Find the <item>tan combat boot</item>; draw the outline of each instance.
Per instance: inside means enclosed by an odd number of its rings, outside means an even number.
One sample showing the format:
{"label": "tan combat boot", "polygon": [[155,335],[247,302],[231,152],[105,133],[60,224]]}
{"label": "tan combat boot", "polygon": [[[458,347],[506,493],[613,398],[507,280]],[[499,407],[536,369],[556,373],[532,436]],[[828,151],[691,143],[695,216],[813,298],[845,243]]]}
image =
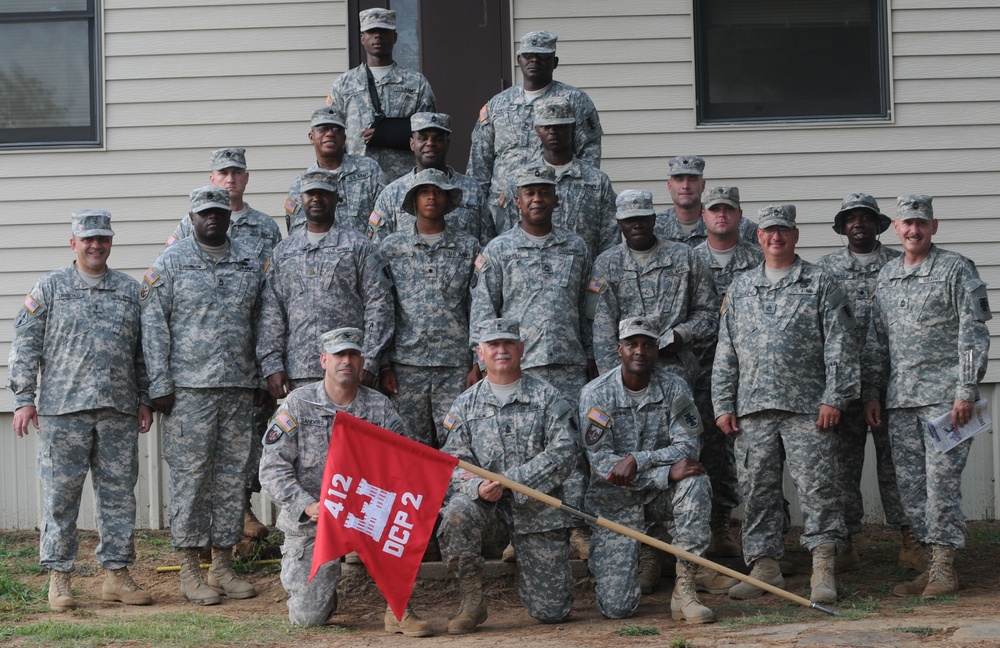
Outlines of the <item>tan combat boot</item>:
{"label": "tan combat boot", "polygon": [[638,565],[638,578],[641,594],[650,594],[654,589],[660,580],[661,570],[660,559],[657,551],[648,545],[642,543],[639,548]]}
{"label": "tan combat boot", "polygon": [[916,579],[902,583],[893,588],[892,592],[894,596],[906,598],[921,596],[928,583],[929,575],[928,571],[923,571]]}
{"label": "tan combat boot", "polygon": [[712,537],[711,542],[706,554],[717,557],[742,557],[742,551],[731,531],[730,521],[731,509],[717,506],[712,511],[711,527]]}
{"label": "tan combat boot", "polygon": [[927,571],[929,563],[926,549],[916,541],[909,526],[900,526],[901,544],[898,557],[898,566],[902,568],[908,568],[921,573]]}
{"label": "tan combat boot", "polygon": [[810,581],[811,588],[810,601],[817,603],[835,603],[837,599],[836,583],[834,573],[834,566],[836,554],[836,545],[832,543],[826,543],[815,547],[812,551],[812,573]]}
{"label": "tan combat boot", "polygon": [[484,622],[487,618],[487,608],[484,600],[482,574],[480,573],[475,575],[459,578],[458,583],[462,593],[462,597],[459,613],[448,622],[448,633],[452,635],[462,635],[474,632],[476,626]]}
{"label": "tan combat boot", "polygon": [[727,594],[731,588],[741,582],[736,579],[717,572],[709,567],[690,565],[690,569],[695,569],[694,579],[696,591],[714,594]]}
{"label": "tan combat boot", "polygon": [[861,562],[857,549],[854,545],[851,536],[846,536],[844,544],[844,549],[835,556],[834,570],[836,574],[857,571],[861,570]]}
{"label": "tan combat boot", "polygon": [[673,620],[683,620],[690,623],[709,623],[715,621],[714,613],[699,601],[695,588],[694,578],[695,570],[694,565],[689,565],[678,560],[676,564],[676,579],[671,598],[671,612]]}
{"label": "tan combat boot", "polygon": [[212,563],[206,581],[209,586],[217,592],[233,599],[245,599],[255,597],[257,593],[253,585],[238,577],[232,567],[232,548],[212,547]]}
{"label": "tan combat boot", "polygon": [[150,605],[153,601],[149,593],[138,586],[131,576],[127,567],[117,569],[106,569],[106,578],[102,585],[102,599],[106,601],[119,601],[129,605]]}
{"label": "tan combat boot", "polygon": [[66,612],[74,609],[78,606],[71,593],[70,573],[50,570],[49,575],[48,601],[51,612]]}
{"label": "tan combat boot", "polygon": [[186,548],[180,550],[182,554],[182,562],[180,576],[180,587],[184,598],[190,602],[200,605],[217,605],[222,601],[216,591],[207,585],[202,578],[201,571],[200,548]]}
{"label": "tan combat boot", "polygon": [[587,560],[589,555],[590,541],[590,531],[585,527],[574,527],[570,529],[569,537],[570,553],[570,559],[574,559]]}
{"label": "tan combat boot", "polygon": [[[785,581],[777,559],[765,555],[754,562],[750,577],[782,589],[785,587]],[[757,597],[764,594],[765,590],[741,581],[729,590],[729,597],[736,599],[744,599]]]}
{"label": "tan combat boot", "polygon": [[433,631],[429,622],[421,619],[415,614],[409,606],[405,610],[402,620],[397,620],[391,608],[387,605],[384,615],[384,628],[386,632],[394,634],[402,634],[408,637],[428,637],[433,635]]}
{"label": "tan combat boot", "polygon": [[932,554],[930,566],[928,570],[928,582],[921,595],[926,599],[934,599],[940,596],[956,593],[959,585],[957,573],[953,566],[955,548],[947,545],[936,545],[931,545]]}
{"label": "tan combat boot", "polygon": [[252,509],[251,498],[251,490],[245,490],[245,508],[243,526],[243,535],[252,538],[266,538],[269,534],[268,528],[257,519]]}

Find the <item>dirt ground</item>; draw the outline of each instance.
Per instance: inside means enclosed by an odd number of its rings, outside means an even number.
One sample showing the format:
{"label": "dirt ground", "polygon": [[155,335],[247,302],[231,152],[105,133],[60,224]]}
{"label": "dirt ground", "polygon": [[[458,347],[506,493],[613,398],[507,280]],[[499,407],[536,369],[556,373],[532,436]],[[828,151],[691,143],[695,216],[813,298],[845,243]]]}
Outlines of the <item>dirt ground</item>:
{"label": "dirt ground", "polygon": [[[981,645],[1000,646],[1000,522],[978,522],[969,524],[969,546],[955,560],[962,582],[958,595],[933,603],[891,597],[891,586],[916,575],[896,566],[896,535],[886,527],[870,526],[856,542],[862,557],[863,570],[838,576],[840,617],[833,618],[770,595],[749,601],[734,601],[723,595],[702,595],[702,601],[716,612],[718,623],[694,626],[670,619],[669,604],[672,580],[665,577],[655,592],[643,598],[635,618],[615,621],[603,619],[594,608],[593,581],[586,575],[577,581],[575,606],[567,624],[541,625],[526,615],[518,600],[514,576],[501,577],[488,583],[489,618],[475,634],[450,638],[446,633],[447,620],[457,610],[458,594],[445,581],[419,580],[411,604],[422,617],[431,621],[440,634],[432,639],[410,639],[386,634],[382,628],[383,600],[366,575],[345,578],[339,591],[340,608],[333,621],[347,632],[294,642],[303,648],[314,645],[393,646],[411,643],[496,646],[632,646],[637,645],[690,646],[908,646]],[[273,619],[276,626],[286,621],[285,597],[275,564],[257,568],[246,576],[258,589],[259,597],[201,609],[183,601],[179,592],[177,573],[156,574],[155,567],[177,563],[166,532],[141,532],[138,543],[139,559],[132,571],[137,581],[151,591],[156,604],[145,609],[101,602],[99,593],[103,575],[94,562],[95,533],[83,533],[74,588],[82,609],[72,614],[31,613],[16,620],[15,625],[48,619],[85,622],[102,617],[135,617],[150,613],[179,612],[221,616],[241,620]],[[808,598],[809,555],[791,537],[786,556],[799,572],[787,578],[787,590]],[[25,554],[38,535],[23,533],[9,534]],[[44,588],[44,573],[22,576],[31,587]],[[261,646],[284,645],[272,642],[218,643],[222,645]],[[622,634],[629,625],[650,634],[635,636]],[[726,560],[724,565],[746,571],[739,560]],[[28,645],[19,640],[11,645]]]}

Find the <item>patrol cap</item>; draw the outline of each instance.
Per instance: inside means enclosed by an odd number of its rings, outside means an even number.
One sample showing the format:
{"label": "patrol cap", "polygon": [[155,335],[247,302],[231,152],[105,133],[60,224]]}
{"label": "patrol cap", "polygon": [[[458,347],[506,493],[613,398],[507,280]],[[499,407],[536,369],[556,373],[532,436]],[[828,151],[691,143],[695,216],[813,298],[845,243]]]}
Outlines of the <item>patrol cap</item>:
{"label": "patrol cap", "polygon": [[647,190],[636,190],[625,190],[620,193],[616,200],[616,212],[615,216],[617,220],[622,220],[630,218],[648,216],[655,216],[655,210],[653,204],[653,196],[651,192]]}
{"label": "patrol cap", "polygon": [[192,212],[197,213],[210,209],[216,208],[231,212],[229,191],[224,188],[217,187],[213,185],[208,185],[193,190],[190,194],[190,207]]}
{"label": "patrol cap", "polygon": [[338,193],[337,182],[339,175],[338,171],[312,167],[301,175],[300,190],[303,193],[314,190],[322,190],[334,193]]}
{"label": "patrol cap", "polygon": [[346,119],[343,111],[336,107],[331,106],[329,107],[323,107],[316,110],[312,113],[311,120],[311,126],[326,125],[324,124],[337,125],[346,130]]}
{"label": "patrol cap", "polygon": [[702,176],[705,168],[705,162],[703,158],[699,156],[692,155],[688,156],[678,156],[671,158],[668,162],[670,176],[681,175],[691,175]]}
{"label": "patrol cap", "polygon": [[333,354],[340,353],[346,350],[352,349],[362,352],[363,337],[363,333],[360,329],[352,327],[343,327],[326,332],[322,334],[320,339],[322,348],[324,352]]}
{"label": "patrol cap", "polygon": [[448,202],[445,209],[445,214],[453,211],[461,202],[463,194],[462,189],[451,183],[447,173],[438,169],[425,169],[415,175],[407,192],[402,202],[402,209],[411,214],[416,214],[415,205],[416,194],[420,186],[434,185],[446,192]]}
{"label": "patrol cap", "polygon": [[855,209],[864,209],[873,213],[877,218],[879,225],[879,233],[884,232],[891,225],[891,220],[885,215],[880,212],[876,199],[872,196],[868,194],[859,192],[850,194],[842,200],[841,209],[835,216],[832,228],[837,234],[845,234],[844,228],[847,213]]}
{"label": "patrol cap", "polygon": [[103,210],[92,210],[86,209],[77,211],[72,213],[72,228],[73,236],[77,238],[98,237],[113,237],[114,233],[110,224],[111,216],[110,212]]}
{"label": "patrol cap", "polygon": [[246,148],[235,147],[219,149],[212,152],[211,170],[215,171],[230,168],[246,169],[247,167],[245,154]]}
{"label": "patrol cap", "polygon": [[389,9],[377,8],[365,9],[359,13],[360,25],[360,31],[363,32],[376,29],[383,29],[396,31],[396,12]]}
{"label": "patrol cap", "polygon": [[518,55],[533,53],[542,54],[554,54],[556,50],[557,35],[546,31],[533,31],[525,34],[521,37],[520,45],[516,53]]}
{"label": "patrol cap", "polygon": [[451,133],[451,117],[445,113],[419,112],[411,115],[410,120],[411,132],[416,132],[427,129],[436,129]]}
{"label": "patrol cap", "polygon": [[737,209],[741,209],[740,198],[738,187],[732,186],[715,186],[709,188],[703,192],[702,199],[702,206],[706,209],[718,204],[725,204]]}
{"label": "patrol cap", "polygon": [[546,184],[554,186],[557,184],[555,178],[555,171],[550,167],[546,165],[540,165],[521,169],[517,174],[515,180],[516,187],[521,187],[531,185]]}
{"label": "patrol cap", "polygon": [[760,208],[758,212],[758,228],[762,230],[772,227],[781,226],[791,228],[796,228],[796,207],[792,204],[772,204]]}
{"label": "patrol cap", "polygon": [[914,219],[934,220],[932,204],[933,197],[928,195],[914,195],[905,195],[897,197],[897,219],[901,220]]}
{"label": "patrol cap", "polygon": [[659,337],[659,323],[655,317],[641,316],[639,317],[626,318],[619,323],[619,339],[622,340],[638,335],[643,335],[655,339]]}
{"label": "patrol cap", "polygon": [[536,102],[535,107],[534,126],[562,125],[567,124],[575,124],[576,120],[574,110],[567,97],[562,96],[558,96]]}
{"label": "patrol cap", "polygon": [[479,337],[479,342],[486,342],[503,339],[516,340],[520,341],[519,324],[518,320],[507,318],[497,318],[481,321],[478,327]]}

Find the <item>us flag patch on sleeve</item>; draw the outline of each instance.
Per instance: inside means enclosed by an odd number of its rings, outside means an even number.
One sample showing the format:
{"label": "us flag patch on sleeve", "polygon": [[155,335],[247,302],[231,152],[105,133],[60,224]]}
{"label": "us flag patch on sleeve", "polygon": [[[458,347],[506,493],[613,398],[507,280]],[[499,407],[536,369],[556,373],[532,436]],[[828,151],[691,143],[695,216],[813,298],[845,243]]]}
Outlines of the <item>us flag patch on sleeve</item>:
{"label": "us flag patch on sleeve", "polygon": [[173,245],[177,243],[179,239],[174,235],[172,235],[166,240],[166,244],[168,247]]}
{"label": "us flag patch on sleeve", "polygon": [[446,429],[451,430],[455,424],[456,420],[453,415],[449,411],[446,415],[443,420],[443,425]]}
{"label": "us flag patch on sleeve", "polygon": [[38,309],[40,305],[33,297],[33,296],[29,294],[26,297],[24,301],[24,305],[28,312],[34,314]]}
{"label": "us flag patch on sleeve", "polygon": [[602,411],[592,407],[588,412],[587,417],[590,420],[602,426],[607,426],[610,421],[610,417]]}
{"label": "us flag patch on sleeve", "polygon": [[284,209],[288,215],[294,214],[299,207],[299,204],[291,198],[287,198],[284,204]]}
{"label": "us flag patch on sleeve", "polygon": [[150,267],[143,276],[146,281],[149,285],[155,285],[160,279],[160,277],[156,271],[151,267]]}
{"label": "us flag patch on sleeve", "polygon": [[599,293],[604,287],[604,283],[596,279],[591,279],[588,285],[588,291],[595,293]]}
{"label": "us flag patch on sleeve", "polygon": [[485,122],[488,118],[489,114],[487,104],[484,104],[479,113],[479,122]]}
{"label": "us flag patch on sleeve", "polygon": [[485,267],[486,263],[486,258],[481,254],[479,254],[476,259],[474,265],[477,270],[481,270]]}
{"label": "us flag patch on sleeve", "polygon": [[376,211],[372,211],[368,219],[369,222],[372,227],[379,227],[383,220],[380,214],[379,215]]}

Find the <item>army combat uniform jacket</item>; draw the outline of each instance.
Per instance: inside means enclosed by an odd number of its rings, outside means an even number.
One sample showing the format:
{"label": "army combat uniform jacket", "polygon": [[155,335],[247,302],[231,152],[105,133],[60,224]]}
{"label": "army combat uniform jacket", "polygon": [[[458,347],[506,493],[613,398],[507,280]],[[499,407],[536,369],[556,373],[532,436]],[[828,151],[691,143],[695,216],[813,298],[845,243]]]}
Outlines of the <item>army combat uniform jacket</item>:
{"label": "army combat uniform jacket", "polygon": [[[335,213],[335,226],[365,234],[369,216],[386,183],[385,174],[373,159],[360,155],[344,155],[340,167],[336,170],[338,195],[339,199]],[[289,234],[305,227],[306,219],[303,209],[300,187],[303,173],[321,169],[318,165],[313,165],[295,179],[290,187],[284,207],[286,216],[286,227]]]}

